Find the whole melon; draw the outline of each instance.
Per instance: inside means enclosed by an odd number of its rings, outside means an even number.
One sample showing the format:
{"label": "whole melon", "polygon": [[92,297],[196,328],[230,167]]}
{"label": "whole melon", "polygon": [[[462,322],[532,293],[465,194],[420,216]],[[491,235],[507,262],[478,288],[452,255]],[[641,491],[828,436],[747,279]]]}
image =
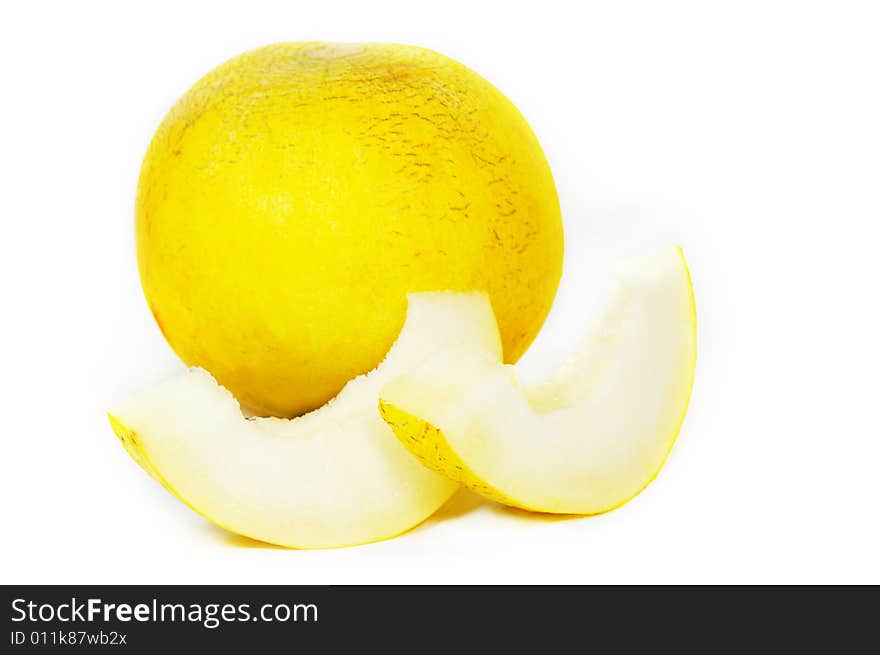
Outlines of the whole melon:
{"label": "whole melon", "polygon": [[140,275],[147,302],[165,338],[185,363],[206,368],[253,413],[286,417],[312,410],[334,396],[348,380],[377,366],[395,339],[404,321],[408,292],[440,290],[487,290],[500,328],[506,362],[516,362],[536,336],[552,304],[561,274],[564,236],[552,173],[534,133],[513,104],[487,81],[463,65],[431,50],[404,45],[288,43],[268,46],[233,58],[201,79],[173,107],[153,137],[141,169],[136,204],[136,239]]}

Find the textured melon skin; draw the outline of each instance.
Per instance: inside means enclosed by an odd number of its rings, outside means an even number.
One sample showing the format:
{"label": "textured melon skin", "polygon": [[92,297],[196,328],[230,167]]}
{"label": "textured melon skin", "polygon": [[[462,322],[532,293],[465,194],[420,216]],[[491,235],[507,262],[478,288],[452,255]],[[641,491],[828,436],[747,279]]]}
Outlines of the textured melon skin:
{"label": "textured melon skin", "polygon": [[375,367],[396,337],[404,320],[407,291],[488,291],[500,327],[505,361],[515,363],[536,336],[552,304],[561,273],[564,237],[552,174],[534,133],[511,102],[479,75],[447,57],[422,48],[401,45],[288,43],[265,47],[234,58],[204,77],[177,102],[156,132],[142,166],[136,202],[136,239],[140,275],[147,302],[165,338],[185,363],[207,369],[246,406],[260,415],[293,416],[322,405],[350,379]]}

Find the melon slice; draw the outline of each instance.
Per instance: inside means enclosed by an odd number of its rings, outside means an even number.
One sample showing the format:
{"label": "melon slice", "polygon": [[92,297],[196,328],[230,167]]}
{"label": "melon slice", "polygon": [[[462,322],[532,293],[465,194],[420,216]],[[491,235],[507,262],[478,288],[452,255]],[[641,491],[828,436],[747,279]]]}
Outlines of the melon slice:
{"label": "melon slice", "polygon": [[510,505],[541,512],[583,514],[601,513],[623,504],[645,488],[661,469],[684,420],[694,379],[696,355],[696,325],[694,299],[688,270],[680,248],[670,247],[625,263],[606,312],[572,359],[548,382],[528,387],[518,383],[515,367],[502,364],[497,346],[478,353],[471,348],[441,350],[385,386],[381,392],[380,411],[401,442],[427,466],[485,496]]}
{"label": "melon slice", "polygon": [[306,548],[346,546],[390,538],[425,520],[457,490],[458,484],[425,468],[400,444],[377,412],[378,393],[383,384],[431,356],[435,352],[480,352],[501,358],[501,345],[490,303],[484,294],[423,293],[410,295],[406,321],[399,337],[381,364],[369,374],[351,380],[336,398],[317,410],[294,419],[245,418],[236,399],[204,370],[193,369],[140,393],[108,414],[114,430],[133,459],[184,503],[213,522],[233,532],[282,546]]}

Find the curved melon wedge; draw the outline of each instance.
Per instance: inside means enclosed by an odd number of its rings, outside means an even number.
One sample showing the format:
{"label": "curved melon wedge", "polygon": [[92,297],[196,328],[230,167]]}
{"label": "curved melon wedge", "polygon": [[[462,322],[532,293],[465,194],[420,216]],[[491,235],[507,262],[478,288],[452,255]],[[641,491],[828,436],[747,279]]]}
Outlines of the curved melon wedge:
{"label": "curved melon wedge", "polygon": [[618,285],[606,313],[575,356],[545,384],[523,387],[518,383],[514,367],[503,365],[496,352],[440,351],[381,390],[380,411],[401,442],[427,466],[485,496],[509,505],[542,512],[592,515],[616,508],[640,492],[658,473],[677,436],[687,408],[694,377],[696,354],[695,309],[689,274],[680,248],[672,247],[628,263],[620,272]]}
{"label": "curved melon wedge", "polygon": [[468,352],[474,349],[501,357],[499,336],[488,298],[482,294],[423,293],[410,295],[406,323],[386,358],[373,372],[350,381],[337,397],[319,409],[295,419],[243,418],[238,402],[205,371],[196,368],[140,393],[110,413],[111,426],[135,461],[192,509],[230,531],[282,546],[308,548],[345,546],[385,539],[400,533],[425,520],[450,497],[459,485],[425,468],[397,441],[376,410],[378,393],[383,384],[438,351]]}

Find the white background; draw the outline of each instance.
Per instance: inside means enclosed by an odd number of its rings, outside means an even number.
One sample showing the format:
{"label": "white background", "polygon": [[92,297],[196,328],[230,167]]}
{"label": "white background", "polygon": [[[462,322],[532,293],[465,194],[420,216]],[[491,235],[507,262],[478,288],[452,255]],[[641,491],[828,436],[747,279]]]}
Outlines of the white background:
{"label": "white background", "polygon": [[[198,583],[521,582],[879,582],[880,358],[880,265],[880,14],[871,2],[450,2],[241,2],[21,3],[4,6],[0,20],[0,227],[2,394],[0,583]],[[684,245],[694,277],[700,321],[698,378],[685,428],[664,471],[646,492],[618,511],[592,519],[564,520],[529,516],[461,494],[435,518],[400,539],[334,551],[288,551],[235,537],[206,522],[163,491],[128,458],[107,425],[103,411],[127,392],[182,369],[151,319],[140,292],[133,247],[133,199],[140,161],[153,131],[173,102],[203,73],[243,50],[282,40],[392,41],[425,45],[458,59],[491,80],[519,106],[542,141],[556,177],[568,238],[565,276],[550,321],[522,365],[526,376],[539,375],[576,342],[596,302],[601,259],[611,236],[656,234]]]}

